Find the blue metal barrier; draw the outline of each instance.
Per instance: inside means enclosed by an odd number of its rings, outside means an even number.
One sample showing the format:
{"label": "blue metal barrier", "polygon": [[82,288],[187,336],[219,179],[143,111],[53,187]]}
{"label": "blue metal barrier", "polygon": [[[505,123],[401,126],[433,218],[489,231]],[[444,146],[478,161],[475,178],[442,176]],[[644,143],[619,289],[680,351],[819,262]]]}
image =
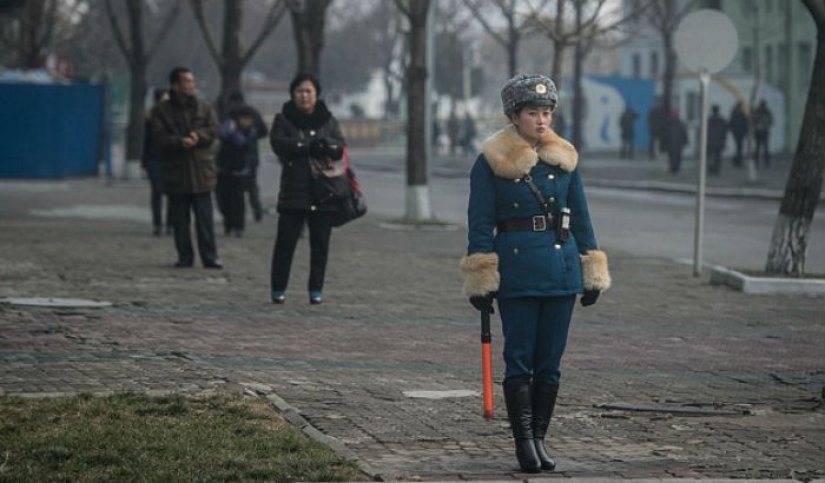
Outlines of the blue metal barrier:
{"label": "blue metal barrier", "polygon": [[97,174],[103,111],[104,89],[102,85],[79,84],[48,84],[0,83],[0,132],[3,140],[0,144],[0,177],[11,178],[57,178],[69,176]]}

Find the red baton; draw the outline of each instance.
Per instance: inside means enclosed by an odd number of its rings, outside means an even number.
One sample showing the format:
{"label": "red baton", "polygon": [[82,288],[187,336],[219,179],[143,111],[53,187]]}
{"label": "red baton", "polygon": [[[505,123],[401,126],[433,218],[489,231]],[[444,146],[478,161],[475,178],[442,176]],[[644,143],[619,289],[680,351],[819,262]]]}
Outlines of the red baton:
{"label": "red baton", "polygon": [[483,415],[485,419],[493,420],[493,394],[492,371],[491,341],[490,318],[490,314],[489,310],[481,310],[481,331],[482,353],[482,371],[483,393]]}

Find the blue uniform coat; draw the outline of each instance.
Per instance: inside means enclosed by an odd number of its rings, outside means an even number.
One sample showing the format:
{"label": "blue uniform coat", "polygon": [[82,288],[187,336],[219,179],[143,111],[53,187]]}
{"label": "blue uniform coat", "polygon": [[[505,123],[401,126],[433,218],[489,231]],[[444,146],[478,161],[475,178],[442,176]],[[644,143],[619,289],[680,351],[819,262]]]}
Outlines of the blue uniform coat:
{"label": "blue uniform coat", "polygon": [[[581,177],[577,168],[578,156],[574,147],[551,131],[546,132],[534,150],[518,133],[512,125],[494,134],[488,139],[471,172],[468,211],[468,251],[461,264],[465,279],[464,291],[468,295],[484,295],[496,291],[499,299],[540,296],[559,296],[581,293],[583,289],[606,290],[610,284],[606,255],[599,250],[589,214]],[[527,219],[543,213],[542,208],[523,179],[529,173],[556,217],[563,206],[571,210],[570,236],[566,243],[558,243],[555,230],[535,232],[529,231],[495,232],[496,223],[511,219]]]}

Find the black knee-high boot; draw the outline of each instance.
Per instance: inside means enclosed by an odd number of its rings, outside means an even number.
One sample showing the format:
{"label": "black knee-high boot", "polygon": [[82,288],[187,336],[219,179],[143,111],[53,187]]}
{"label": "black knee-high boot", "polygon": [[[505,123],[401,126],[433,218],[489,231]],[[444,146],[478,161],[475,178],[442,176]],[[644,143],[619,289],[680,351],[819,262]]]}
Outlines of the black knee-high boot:
{"label": "black knee-high boot", "polygon": [[552,457],[548,454],[544,445],[544,440],[555,408],[559,385],[546,384],[536,384],[533,386],[532,403],[533,417],[532,422],[535,449],[543,470],[551,471],[555,469],[556,464]]}
{"label": "black knee-high boot", "polygon": [[503,385],[506,407],[515,443],[517,458],[522,471],[533,473],[541,471],[541,463],[536,453],[536,448],[534,444],[532,422],[533,418],[532,411],[532,404],[531,384],[529,380],[506,380]]}

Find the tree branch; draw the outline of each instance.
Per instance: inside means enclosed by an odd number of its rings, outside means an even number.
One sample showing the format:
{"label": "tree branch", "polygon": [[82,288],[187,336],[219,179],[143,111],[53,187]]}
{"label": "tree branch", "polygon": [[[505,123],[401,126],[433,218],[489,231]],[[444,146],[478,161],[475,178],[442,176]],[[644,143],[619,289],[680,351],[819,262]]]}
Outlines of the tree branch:
{"label": "tree branch", "polygon": [[181,0],[176,0],[173,8],[167,16],[158,32],[156,37],[150,45],[150,47],[146,57],[147,63],[156,54],[163,42],[163,41],[170,30],[181,9]]}
{"label": "tree branch", "polygon": [[404,4],[404,0],[395,0],[396,5],[397,7],[406,17],[410,18],[411,16],[411,12],[408,6]]}
{"label": "tree branch", "polygon": [[821,1],[813,0],[802,0],[804,5],[809,11],[813,19],[817,26],[821,28],[825,22],[825,2]]}
{"label": "tree branch", "polygon": [[246,65],[251,59],[266,38],[279,23],[287,9],[291,0],[276,0],[269,11],[266,19],[258,36],[250,46],[245,54],[243,54],[241,59],[242,65]]}
{"label": "tree branch", "polygon": [[192,8],[198,24],[202,32],[211,56],[212,56],[219,68],[224,65],[224,60],[218,50],[204,14],[203,0],[190,0],[190,4]]}
{"label": "tree branch", "polygon": [[104,0],[106,11],[115,37],[116,43],[129,64],[132,64],[134,60],[134,55],[130,50],[125,40],[122,30],[119,25],[116,17],[112,9],[111,0]]}

